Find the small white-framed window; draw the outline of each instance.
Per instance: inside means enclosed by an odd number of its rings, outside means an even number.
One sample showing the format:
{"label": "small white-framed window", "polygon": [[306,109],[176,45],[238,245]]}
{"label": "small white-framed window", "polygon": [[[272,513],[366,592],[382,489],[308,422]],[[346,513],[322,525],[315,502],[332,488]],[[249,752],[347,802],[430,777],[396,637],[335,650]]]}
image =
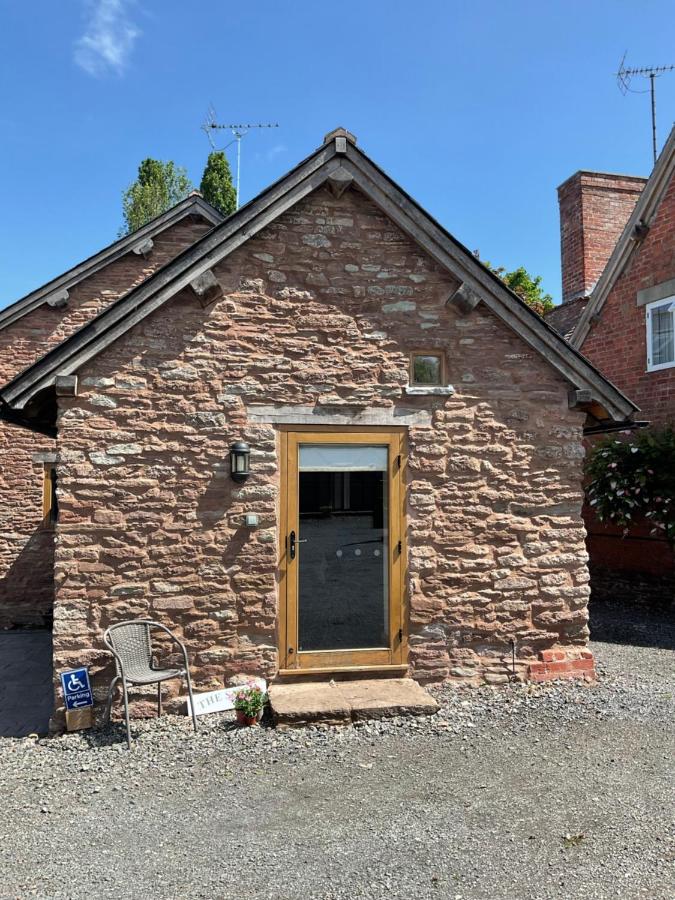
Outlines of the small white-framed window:
{"label": "small white-framed window", "polygon": [[647,372],[675,366],[675,296],[650,303],[646,307],[647,353]]}

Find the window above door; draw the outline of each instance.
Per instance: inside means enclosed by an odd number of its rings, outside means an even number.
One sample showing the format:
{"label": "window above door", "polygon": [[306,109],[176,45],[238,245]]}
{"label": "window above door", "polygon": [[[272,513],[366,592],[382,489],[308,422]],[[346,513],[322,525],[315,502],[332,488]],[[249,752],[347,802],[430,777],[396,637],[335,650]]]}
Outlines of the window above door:
{"label": "window above door", "polygon": [[444,383],[444,363],[443,354],[439,352],[429,351],[413,351],[410,356],[410,385],[415,386],[425,387],[442,386]]}
{"label": "window above door", "polygon": [[410,352],[409,373],[409,382],[405,389],[405,393],[411,395],[433,395],[446,396],[454,393],[454,386],[447,384],[446,358],[444,352],[433,350],[429,351],[418,350]]}
{"label": "window above door", "polygon": [[675,295],[646,305],[647,370],[648,371],[656,371],[675,366]]}

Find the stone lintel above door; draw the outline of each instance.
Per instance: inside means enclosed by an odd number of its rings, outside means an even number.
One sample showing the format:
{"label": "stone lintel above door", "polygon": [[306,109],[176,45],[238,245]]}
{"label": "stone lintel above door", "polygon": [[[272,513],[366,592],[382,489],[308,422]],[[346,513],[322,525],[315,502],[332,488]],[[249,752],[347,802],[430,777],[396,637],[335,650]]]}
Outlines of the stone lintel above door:
{"label": "stone lintel above door", "polygon": [[401,426],[410,425],[426,427],[431,425],[433,411],[425,409],[412,409],[408,408],[384,409],[377,408],[367,409],[344,406],[330,408],[326,407],[281,405],[247,405],[247,415],[250,422],[265,424],[312,425],[348,425]]}

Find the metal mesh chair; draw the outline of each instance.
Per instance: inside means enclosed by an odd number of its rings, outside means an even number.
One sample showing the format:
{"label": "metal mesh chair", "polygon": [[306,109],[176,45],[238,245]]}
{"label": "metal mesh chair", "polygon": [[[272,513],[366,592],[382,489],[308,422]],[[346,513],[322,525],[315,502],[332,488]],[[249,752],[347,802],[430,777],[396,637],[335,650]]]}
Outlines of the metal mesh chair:
{"label": "metal mesh chair", "polygon": [[[106,708],[105,722],[109,722],[115,687],[119,681],[122,685],[128,748],[131,749],[131,740],[128,698],[128,685],[145,685],[157,683],[157,704],[158,716],[161,716],[161,683],[171,679],[184,677],[186,679],[194,730],[198,731],[187,652],[185,647],[166,626],[152,620],[134,620],[109,626],[104,635],[104,642],[114,657],[116,666],[116,674],[110,685]],[[182,668],[157,668],[154,663],[151,636],[151,629],[158,629],[165,633],[180,649],[184,663]]]}

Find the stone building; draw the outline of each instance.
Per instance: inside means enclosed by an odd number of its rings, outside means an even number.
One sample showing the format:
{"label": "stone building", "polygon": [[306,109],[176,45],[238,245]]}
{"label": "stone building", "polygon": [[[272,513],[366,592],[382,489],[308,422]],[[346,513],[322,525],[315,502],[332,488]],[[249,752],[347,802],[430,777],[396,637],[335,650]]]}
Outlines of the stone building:
{"label": "stone building", "polygon": [[[33,363],[113,302],[181,252],[224,218],[196,193],[132,234],[128,235],[14,303],[0,310],[0,382],[8,381]],[[9,411],[0,424],[0,630],[5,629],[51,625],[54,590],[53,572],[54,534],[52,516],[48,513],[56,481],[52,478],[55,447],[53,436],[16,426]]]}
{"label": "stone building", "polygon": [[[640,406],[639,420],[658,427],[675,422],[675,128],[671,133],[649,179],[584,172],[571,177],[559,189],[563,283],[563,302],[546,320],[561,331],[605,375]],[[610,598],[622,594],[662,603],[675,601],[675,555],[669,541],[656,537],[648,523],[637,524],[626,537],[620,529],[602,525],[587,508],[585,512],[594,596]]]}
{"label": "stone building", "polygon": [[592,676],[593,661],[586,649],[588,580],[581,482],[583,425],[590,419],[624,423],[635,406],[380,170],[339,128],[305,161],[11,381],[0,392],[6,417],[55,436],[59,515],[56,523],[54,637],[56,669],[86,662],[100,692],[110,659],[102,650],[102,631],[113,622],[138,615],[161,619],[186,640],[199,689],[215,688],[242,672],[276,676],[346,672],[407,672],[420,681],[504,682],[508,677]]}

